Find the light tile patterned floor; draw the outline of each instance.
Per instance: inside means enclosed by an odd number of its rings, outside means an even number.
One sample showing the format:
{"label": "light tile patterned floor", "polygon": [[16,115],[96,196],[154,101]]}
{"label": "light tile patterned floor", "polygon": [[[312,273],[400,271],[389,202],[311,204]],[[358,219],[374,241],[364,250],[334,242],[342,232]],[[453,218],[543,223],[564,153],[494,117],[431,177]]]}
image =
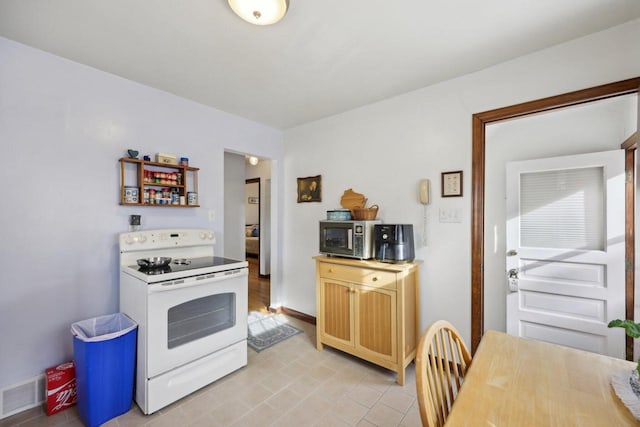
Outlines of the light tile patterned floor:
{"label": "light tile patterned floor", "polygon": [[[291,324],[304,330],[305,334],[299,334],[260,353],[255,352],[249,348],[249,360],[247,366],[175,403],[147,417],[134,405],[129,412],[106,423],[105,427],[146,426],[162,427],[187,426],[238,426],[276,426],[280,427],[321,426],[421,426],[416,398],[414,364],[408,366],[406,386],[398,386],[395,373],[327,347],[321,353],[315,349],[315,326],[287,317]],[[0,421],[0,427],[13,426],[83,426],[76,409],[72,408],[50,417],[46,416],[40,407]]]}

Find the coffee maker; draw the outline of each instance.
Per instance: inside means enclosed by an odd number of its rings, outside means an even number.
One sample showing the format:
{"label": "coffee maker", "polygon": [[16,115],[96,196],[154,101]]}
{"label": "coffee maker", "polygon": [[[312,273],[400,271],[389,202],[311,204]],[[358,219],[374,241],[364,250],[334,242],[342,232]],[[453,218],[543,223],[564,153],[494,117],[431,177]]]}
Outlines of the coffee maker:
{"label": "coffee maker", "polygon": [[414,261],[415,255],[413,228],[413,224],[376,224],[374,227],[374,259],[382,262],[397,263]]}

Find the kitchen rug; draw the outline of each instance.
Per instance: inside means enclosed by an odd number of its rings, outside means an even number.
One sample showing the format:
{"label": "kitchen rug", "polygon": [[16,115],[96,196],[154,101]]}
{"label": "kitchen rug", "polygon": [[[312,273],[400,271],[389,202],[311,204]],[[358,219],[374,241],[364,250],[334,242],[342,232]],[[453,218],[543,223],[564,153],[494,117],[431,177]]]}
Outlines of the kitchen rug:
{"label": "kitchen rug", "polygon": [[248,345],[257,352],[264,350],[289,338],[302,332],[301,330],[288,324],[285,319],[277,315],[263,315],[259,313],[253,312],[249,314],[248,323]]}

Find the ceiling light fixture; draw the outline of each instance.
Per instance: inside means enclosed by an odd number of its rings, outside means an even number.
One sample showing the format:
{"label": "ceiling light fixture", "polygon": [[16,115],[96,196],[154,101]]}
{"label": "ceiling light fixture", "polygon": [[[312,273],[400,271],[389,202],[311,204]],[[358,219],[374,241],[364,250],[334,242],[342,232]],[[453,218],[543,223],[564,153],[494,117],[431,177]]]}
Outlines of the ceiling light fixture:
{"label": "ceiling light fixture", "polygon": [[259,160],[258,158],[254,156],[250,156],[249,159],[249,163],[254,166],[258,164]]}
{"label": "ceiling light fixture", "polygon": [[236,14],[244,20],[256,25],[271,25],[281,20],[287,12],[289,0],[228,0],[229,5]]}

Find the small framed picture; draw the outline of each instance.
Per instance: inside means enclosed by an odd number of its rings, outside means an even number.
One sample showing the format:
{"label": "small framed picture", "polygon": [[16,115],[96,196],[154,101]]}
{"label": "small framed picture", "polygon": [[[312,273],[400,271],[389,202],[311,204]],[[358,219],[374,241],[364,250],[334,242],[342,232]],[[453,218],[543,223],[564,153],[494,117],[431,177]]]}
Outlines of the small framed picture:
{"label": "small framed picture", "polygon": [[248,203],[251,204],[259,204],[259,198],[257,197],[248,197]]}
{"label": "small framed picture", "polygon": [[321,202],[321,175],[317,175],[317,176],[301,178],[297,178],[297,203],[310,202]]}
{"label": "small framed picture", "polygon": [[448,172],[441,172],[441,197],[459,197],[463,196],[463,171],[452,171]]}

